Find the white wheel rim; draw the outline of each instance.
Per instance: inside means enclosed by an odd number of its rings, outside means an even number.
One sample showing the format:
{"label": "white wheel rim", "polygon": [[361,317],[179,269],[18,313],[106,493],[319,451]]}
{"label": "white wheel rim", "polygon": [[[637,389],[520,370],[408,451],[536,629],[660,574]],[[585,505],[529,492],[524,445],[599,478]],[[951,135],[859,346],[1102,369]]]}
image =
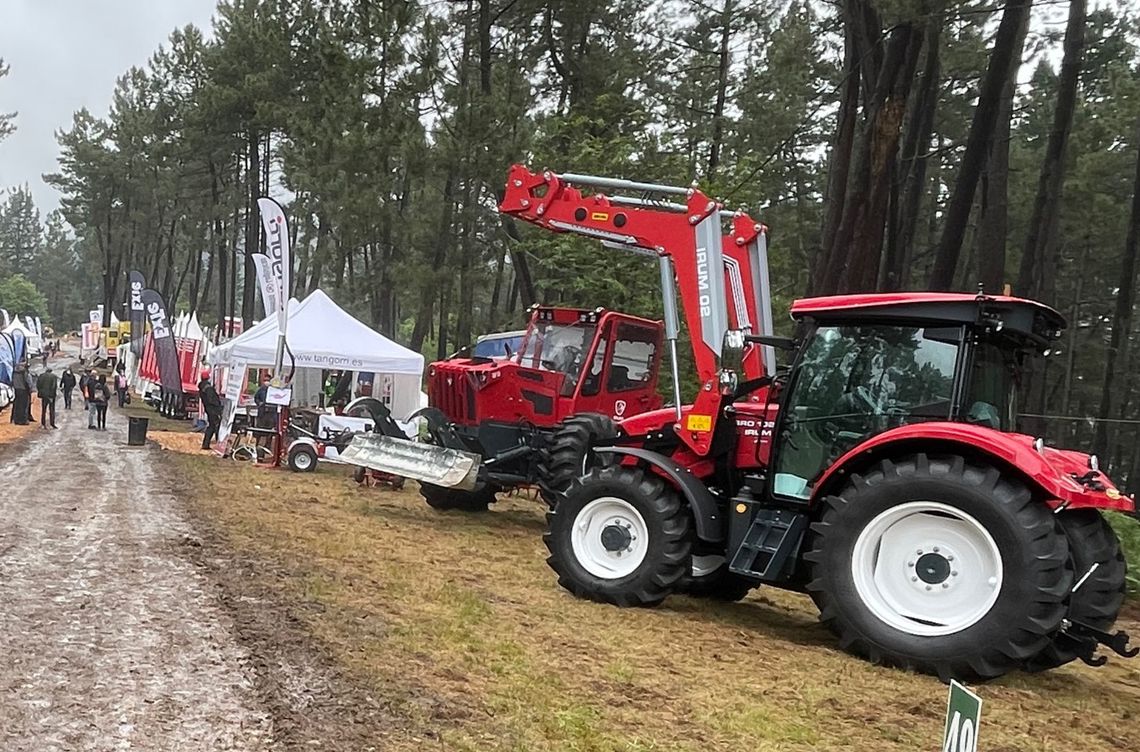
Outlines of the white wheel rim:
{"label": "white wheel rim", "polygon": [[724,556],[716,555],[692,555],[691,572],[691,576],[696,578],[703,577],[713,574],[725,564],[726,560]]}
{"label": "white wheel rim", "polygon": [[611,496],[597,498],[584,506],[574,520],[571,535],[572,550],[579,564],[594,577],[611,580],[623,578],[633,573],[644,561],[648,546],[648,528],[640,512],[626,500]]}
{"label": "white wheel rim", "polygon": [[879,514],[860,532],[853,549],[851,566],[856,590],[863,604],[880,620],[901,631],[920,636],[942,636],[962,631],[982,619],[995,604],[1002,587],[1003,567],[1000,552],[990,533],[972,516],[954,507],[939,502],[915,501],[896,506]]}
{"label": "white wheel rim", "polygon": [[311,455],[306,452],[299,452],[295,458],[295,464],[300,471],[308,470],[313,461]]}

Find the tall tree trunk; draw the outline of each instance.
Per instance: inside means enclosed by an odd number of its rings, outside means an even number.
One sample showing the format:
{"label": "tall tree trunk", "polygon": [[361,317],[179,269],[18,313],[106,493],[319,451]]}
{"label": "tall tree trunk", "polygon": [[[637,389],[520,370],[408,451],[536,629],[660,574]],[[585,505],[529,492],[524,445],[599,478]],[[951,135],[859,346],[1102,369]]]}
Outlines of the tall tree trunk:
{"label": "tall tree trunk", "polygon": [[246,232],[244,250],[242,304],[241,313],[244,327],[248,328],[252,322],[254,311],[254,284],[256,276],[256,269],[252,256],[260,251],[261,230],[260,213],[257,204],[261,191],[261,167],[260,136],[252,129],[247,136],[247,170],[248,200]]}
{"label": "tall tree trunk", "polygon": [[[432,270],[439,271],[447,257],[448,240],[452,231],[452,221],[454,210],[453,194],[454,190],[454,170],[447,170],[443,193],[442,214],[434,247]],[[422,297],[420,308],[414,324],[409,346],[413,351],[421,352],[430,328],[435,300],[428,289]]]}
{"label": "tall tree trunk", "polygon": [[926,181],[926,172],[935,112],[938,100],[938,85],[940,77],[940,36],[942,24],[942,17],[935,17],[926,27],[923,40],[924,57],[918,85],[911,93],[908,103],[908,111],[904,119],[904,133],[891,207],[891,231],[888,235],[887,254],[884,265],[883,288],[888,291],[905,289],[909,284],[916,227]]}
{"label": "tall tree trunk", "polygon": [[828,268],[832,262],[831,251],[842,219],[851,165],[857,117],[861,70],[857,53],[854,25],[845,5],[845,16],[844,77],[837,120],[836,133],[829,158],[827,185],[825,195],[820,247],[814,256],[816,263],[812,270],[808,293],[817,293]]}
{"label": "tall tree trunk", "polygon": [[910,24],[899,24],[891,31],[870,99],[864,105],[864,121],[858,133],[840,224],[828,254],[829,261],[822,274],[822,294],[873,289],[878,275],[890,185],[891,168],[897,155],[900,130],[907,96],[917,62],[922,39]]}
{"label": "tall tree trunk", "polygon": [[1008,228],[1008,186],[1010,133],[1016,84],[1031,14],[1026,13],[1014,45],[1015,53],[1011,59],[1010,68],[1001,94],[995,128],[991,135],[985,168],[980,178],[979,215],[977,233],[977,251],[979,280],[984,290],[992,294],[1001,294],[1005,283],[1006,251]]}
{"label": "tall tree trunk", "polygon": [[718,72],[716,96],[713,115],[713,124],[707,170],[709,182],[714,182],[720,161],[724,129],[724,119],[729,79],[729,67],[731,55],[730,46],[733,15],[733,0],[725,0],[720,19],[720,38],[718,48]]}
{"label": "tall tree trunk", "polygon": [[978,179],[985,161],[990,135],[994,129],[1004,86],[1009,74],[1018,36],[1030,7],[1030,0],[1007,0],[986,71],[981,84],[979,95],[956,182],[945,212],[943,232],[935,254],[934,265],[930,279],[930,288],[937,290],[948,290],[953,286],[962,244],[974,199]]}
{"label": "tall tree trunk", "polygon": [[1056,234],[1064,181],[1066,155],[1076,102],[1085,43],[1086,11],[1086,0],[1071,0],[1064,42],[1064,50],[1057,92],[1053,121],[1046,148],[1018,276],[1017,293],[1051,302],[1053,297],[1053,277],[1051,268],[1055,262]]}
{"label": "tall tree trunk", "polygon": [[1101,401],[1097,414],[1098,420],[1092,450],[1098,454],[1106,454],[1108,449],[1108,428],[1104,420],[1114,417],[1114,393],[1117,366],[1127,362],[1125,350],[1131,329],[1137,282],[1137,257],[1140,244],[1140,147],[1138,147],[1130,220],[1118,284],[1118,290],[1107,351],[1101,391]]}

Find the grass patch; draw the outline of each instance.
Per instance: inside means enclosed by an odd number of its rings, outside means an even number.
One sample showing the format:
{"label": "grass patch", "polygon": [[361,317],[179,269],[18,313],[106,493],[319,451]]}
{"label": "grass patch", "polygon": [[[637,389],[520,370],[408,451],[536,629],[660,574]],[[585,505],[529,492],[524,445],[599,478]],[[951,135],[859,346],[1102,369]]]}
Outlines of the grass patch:
{"label": "grass patch", "polygon": [[[805,596],[762,587],[741,604],[717,604],[676,596],[657,609],[620,609],[577,600],[559,588],[545,561],[542,509],[534,500],[503,499],[487,514],[440,513],[429,509],[413,489],[397,492],[356,487],[345,467],[327,466],[307,475],[253,468],[203,455],[166,452],[197,513],[207,515],[239,554],[264,562],[281,597],[296,603],[305,628],[407,723],[408,734],[386,738],[386,747],[398,751],[424,748],[422,738],[438,739],[439,749],[544,752],[566,750],[588,752],[875,749],[887,752],[938,747],[944,719],[946,688],[932,678],[875,667],[841,652],[832,636],[818,625],[815,608]],[[1115,659],[1099,670],[1076,664],[1043,675],[1014,675],[978,688],[986,703],[981,734],[987,749],[1045,752],[1140,749],[1140,726],[1132,720],[1140,703],[1140,662]]]}

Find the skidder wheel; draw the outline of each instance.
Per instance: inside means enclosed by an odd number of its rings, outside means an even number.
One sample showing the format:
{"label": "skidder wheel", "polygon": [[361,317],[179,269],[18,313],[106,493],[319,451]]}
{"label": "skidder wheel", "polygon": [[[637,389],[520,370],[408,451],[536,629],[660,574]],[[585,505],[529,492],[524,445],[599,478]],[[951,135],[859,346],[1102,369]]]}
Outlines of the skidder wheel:
{"label": "skidder wheel", "polygon": [[969,463],[962,457],[918,454],[897,463],[885,460],[863,476],[855,475],[838,496],[827,497],[819,520],[812,525],[806,548],[812,578],[806,587],[821,611],[821,619],[838,637],[842,648],[875,662],[935,674],[942,679],[991,679],[1016,668],[1045,648],[1066,614],[1065,599],[1073,583],[1066,537],[1059,531],[1050,508],[1033,498],[1026,486],[991,467]]}
{"label": "skidder wheel", "polygon": [[691,571],[682,578],[677,587],[677,592],[691,596],[726,602],[735,602],[741,600],[760,583],[730,572],[724,557],[719,555],[693,555],[692,557]]}
{"label": "skidder wheel", "polygon": [[314,472],[318,463],[318,456],[316,451],[310,444],[295,444],[288,452],[287,461],[288,467],[295,472]]}
{"label": "skidder wheel", "polygon": [[[1081,509],[1062,512],[1054,516],[1068,539],[1076,591],[1069,596],[1067,618],[1108,632],[1116,620],[1123,602],[1126,582],[1126,563],[1117,536],[1100,512],[1094,509]],[[1060,631],[1043,651],[1026,662],[1025,669],[1029,671],[1043,671],[1063,665],[1079,657],[1080,647],[1079,642]]]}
{"label": "skidder wheel", "polygon": [[469,491],[458,489],[438,486],[426,483],[419,483],[421,494],[429,506],[437,510],[458,510],[472,512],[486,512],[489,506],[495,499],[495,490],[486,484],[477,484],[474,490]]}
{"label": "skidder wheel", "polygon": [[587,474],[591,446],[609,443],[617,437],[617,430],[613,421],[607,416],[594,413],[583,413],[569,417],[556,427],[538,468],[539,488],[543,500],[552,507],[573,482]]}
{"label": "skidder wheel", "polygon": [[547,515],[547,531],[543,539],[550,553],[547,562],[558,575],[559,584],[579,597],[622,606],[653,606],[665,599],[689,570],[691,543],[691,516],[674,491],[655,475],[633,468],[612,466],[595,469],[572,485],[566,495]]}

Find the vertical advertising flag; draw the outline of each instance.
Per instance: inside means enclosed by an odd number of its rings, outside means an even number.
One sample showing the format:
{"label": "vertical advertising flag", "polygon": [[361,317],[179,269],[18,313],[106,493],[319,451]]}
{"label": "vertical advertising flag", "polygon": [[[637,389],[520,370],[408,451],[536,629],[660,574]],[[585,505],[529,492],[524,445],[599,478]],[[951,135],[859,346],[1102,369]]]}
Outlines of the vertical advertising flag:
{"label": "vertical advertising flag", "polygon": [[276,284],[278,306],[277,310],[279,329],[284,331],[286,324],[285,304],[290,294],[291,262],[287,224],[283,210],[275,200],[263,197],[257,200],[267,241],[267,256],[269,260],[271,277]]}
{"label": "vertical advertising flag", "polygon": [[41,319],[38,315],[35,319],[35,331],[38,336],[43,337],[43,328]]}
{"label": "vertical advertising flag", "polygon": [[256,268],[260,291],[266,318],[271,317],[275,315],[281,302],[278,298],[277,286],[274,280],[271,261],[267,255],[259,253],[252,256]]}
{"label": "vertical advertising flag", "polygon": [[0,308],[0,316],[2,316],[2,320],[3,322],[0,328],[7,328],[9,325],[11,320],[8,312],[6,309]]}
{"label": "vertical advertising flag", "polygon": [[145,326],[146,314],[142,299],[142,293],[145,288],[145,277],[140,271],[131,271],[129,275],[129,314],[131,342],[130,347],[131,351],[137,357],[142,357],[145,345]]}
{"label": "vertical advertising flag", "polygon": [[182,381],[178,353],[173,331],[163,298],[158,292],[145,288],[140,295],[147,319],[150,323],[161,384],[164,390],[178,395],[182,395]]}

